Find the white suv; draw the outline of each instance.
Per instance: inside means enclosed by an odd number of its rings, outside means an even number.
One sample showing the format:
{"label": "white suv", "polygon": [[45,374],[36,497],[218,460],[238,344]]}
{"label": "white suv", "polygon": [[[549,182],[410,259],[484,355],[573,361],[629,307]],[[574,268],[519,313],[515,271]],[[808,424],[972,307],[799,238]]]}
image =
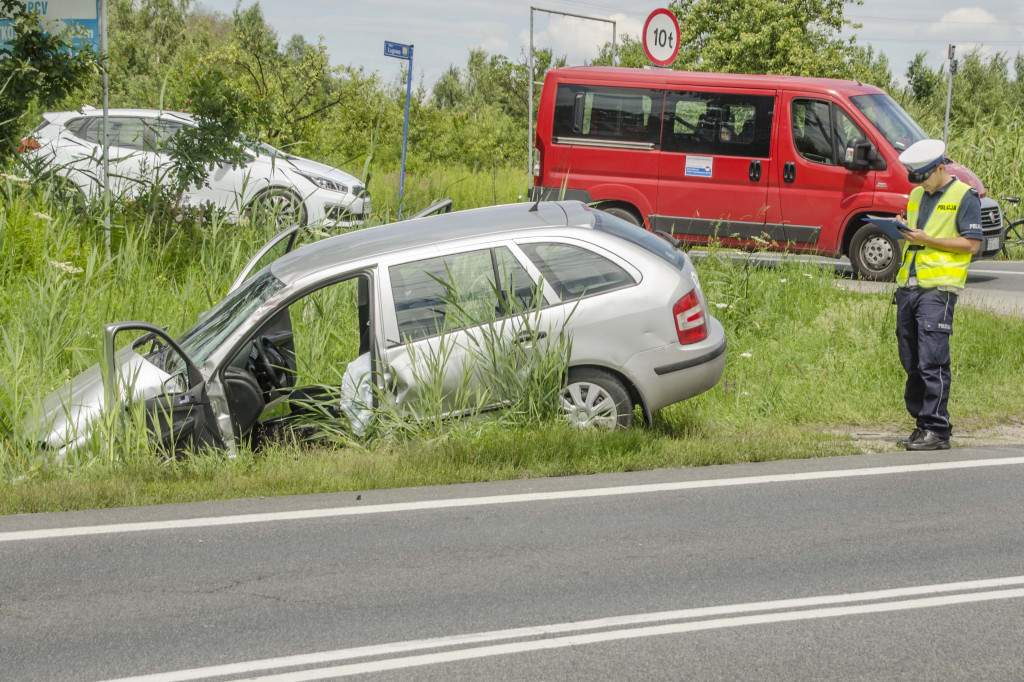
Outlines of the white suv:
{"label": "white suv", "polygon": [[[333,167],[283,152],[263,143],[246,145],[251,160],[238,168],[223,164],[211,169],[204,187],[188,186],[183,197],[187,204],[197,206],[208,203],[226,211],[232,219],[254,208],[273,210],[282,224],[291,222],[345,226],[360,225],[371,211],[371,202],[363,183],[353,176]],[[141,109],[110,109],[108,113],[109,166],[111,191],[117,197],[132,197],[154,183],[167,182],[173,163],[169,153],[175,134],[182,128],[196,125],[194,118],[186,113]],[[102,186],[101,110],[86,106],[79,112],[47,112],[30,137],[21,141],[24,159],[71,181],[87,202],[101,195]]]}

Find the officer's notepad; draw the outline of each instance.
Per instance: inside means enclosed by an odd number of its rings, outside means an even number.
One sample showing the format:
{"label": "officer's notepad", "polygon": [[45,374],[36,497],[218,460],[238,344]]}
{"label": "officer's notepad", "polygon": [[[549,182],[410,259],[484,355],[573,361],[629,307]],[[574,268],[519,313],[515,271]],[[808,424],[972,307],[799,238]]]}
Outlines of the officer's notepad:
{"label": "officer's notepad", "polygon": [[863,218],[864,222],[869,222],[875,225],[891,238],[898,240],[905,239],[905,233],[911,230],[901,222],[893,218],[869,215]]}

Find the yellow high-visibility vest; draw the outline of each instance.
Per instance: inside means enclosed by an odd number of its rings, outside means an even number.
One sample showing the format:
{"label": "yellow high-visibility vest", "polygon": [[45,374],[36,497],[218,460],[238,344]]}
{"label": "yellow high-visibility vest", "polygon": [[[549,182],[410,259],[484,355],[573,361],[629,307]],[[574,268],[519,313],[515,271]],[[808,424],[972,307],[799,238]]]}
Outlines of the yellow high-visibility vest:
{"label": "yellow high-visibility vest", "polygon": [[[961,202],[971,188],[964,182],[955,179],[947,188],[923,228],[918,225],[919,206],[925,190],[919,186],[910,193],[907,209],[907,225],[923,230],[930,236],[937,238],[954,238],[959,236],[956,225],[956,217]],[[916,251],[915,268],[919,286],[926,288],[948,286],[963,289],[966,283],[968,269],[972,255],[934,249],[927,245]],[[909,242],[904,241],[901,267],[897,275],[897,284],[904,287],[909,276],[910,260]]]}

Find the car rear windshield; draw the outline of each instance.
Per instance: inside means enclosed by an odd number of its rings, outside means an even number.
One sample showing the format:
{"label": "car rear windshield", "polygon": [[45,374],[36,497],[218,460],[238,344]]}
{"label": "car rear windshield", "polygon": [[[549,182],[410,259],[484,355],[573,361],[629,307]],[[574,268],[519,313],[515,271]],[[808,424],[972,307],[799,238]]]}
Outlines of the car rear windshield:
{"label": "car rear windshield", "polygon": [[611,215],[602,211],[594,211],[596,219],[595,228],[599,231],[611,234],[630,242],[656,255],[677,268],[681,270],[685,267],[687,259],[684,253],[665,239],[650,232],[643,228]]}
{"label": "car rear windshield", "polygon": [[871,122],[876,128],[896,150],[902,151],[914,143],[928,138],[928,136],[906,111],[901,108],[891,97],[885,94],[854,96],[850,98],[854,104]]}

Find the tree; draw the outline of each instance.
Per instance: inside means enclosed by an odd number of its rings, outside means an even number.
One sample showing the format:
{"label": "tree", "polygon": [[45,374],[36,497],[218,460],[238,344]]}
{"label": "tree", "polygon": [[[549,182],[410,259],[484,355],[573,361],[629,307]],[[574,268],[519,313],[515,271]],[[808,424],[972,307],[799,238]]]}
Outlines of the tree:
{"label": "tree", "polygon": [[11,155],[15,150],[14,140],[22,125],[21,118],[34,102],[40,107],[49,108],[79,87],[97,70],[96,53],[88,46],[72,46],[73,32],[52,34],[42,29],[37,12],[26,10],[26,5],[18,0],[0,0],[0,16],[11,19],[15,37],[10,42],[0,47],[0,157]]}
{"label": "tree", "polygon": [[[651,64],[644,51],[642,41],[634,38],[627,34],[623,34],[620,38],[616,47],[616,59],[614,65],[623,67],[640,68]],[[590,64],[599,66],[612,66],[612,45],[610,41],[602,46],[598,56]]]}
{"label": "tree", "polygon": [[283,51],[279,50],[277,33],[266,24],[260,5],[256,3],[245,10],[235,9],[231,34],[229,42],[201,62],[206,67],[223,64],[225,74],[236,89],[249,100],[252,110],[246,124],[250,134],[279,146],[286,146],[313,138],[322,124],[324,113],[342,102],[342,97],[334,86],[333,77],[338,71],[331,67],[325,46],[320,42],[314,45],[294,36]]}
{"label": "tree", "polygon": [[669,5],[681,24],[680,51],[674,66],[691,70],[828,77],[850,77],[851,71],[848,61],[852,40],[844,40],[837,35],[844,26],[853,26],[843,18],[844,0],[675,0]]}
{"label": "tree", "polygon": [[940,73],[931,70],[925,63],[927,54],[924,50],[917,53],[909,64],[906,73],[908,87],[914,100],[920,102],[928,102],[940,92],[943,80]]}

